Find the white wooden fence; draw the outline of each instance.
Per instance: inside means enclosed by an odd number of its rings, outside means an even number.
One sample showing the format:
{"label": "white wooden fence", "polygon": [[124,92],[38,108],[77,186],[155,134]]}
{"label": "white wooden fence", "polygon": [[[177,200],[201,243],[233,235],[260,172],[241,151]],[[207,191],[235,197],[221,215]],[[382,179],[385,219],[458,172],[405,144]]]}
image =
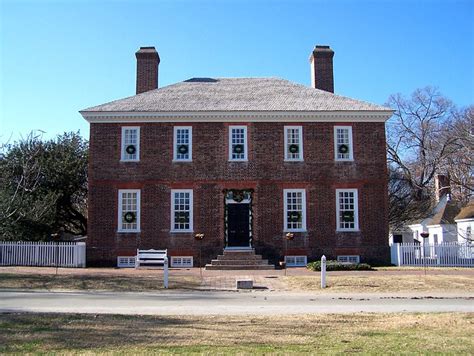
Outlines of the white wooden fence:
{"label": "white wooden fence", "polygon": [[454,243],[430,244],[398,243],[391,245],[391,263],[399,266],[419,266],[442,267],[474,267],[474,244],[464,244],[453,242]]}
{"label": "white wooden fence", "polygon": [[48,266],[71,267],[86,267],[86,247],[84,242],[12,242],[0,241],[0,266]]}

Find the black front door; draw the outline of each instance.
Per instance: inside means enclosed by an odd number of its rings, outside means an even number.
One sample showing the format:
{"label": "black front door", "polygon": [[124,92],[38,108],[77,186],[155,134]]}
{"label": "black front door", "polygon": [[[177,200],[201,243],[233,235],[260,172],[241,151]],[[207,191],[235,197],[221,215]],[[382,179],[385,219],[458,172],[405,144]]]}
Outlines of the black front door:
{"label": "black front door", "polygon": [[228,247],[249,247],[249,204],[227,204],[228,216]]}

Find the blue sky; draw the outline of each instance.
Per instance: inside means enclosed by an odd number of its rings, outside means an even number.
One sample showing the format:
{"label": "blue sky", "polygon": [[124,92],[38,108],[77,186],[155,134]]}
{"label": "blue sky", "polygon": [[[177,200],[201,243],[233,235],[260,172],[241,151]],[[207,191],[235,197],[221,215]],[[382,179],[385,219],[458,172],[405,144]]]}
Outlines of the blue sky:
{"label": "blue sky", "polygon": [[0,0],[0,142],[16,139],[34,129],[42,129],[49,138],[65,131],[78,131],[88,138],[88,126],[77,111],[81,109],[135,94],[135,77],[136,63],[134,52],[141,46],[155,45],[160,54],[159,85],[164,86],[193,77],[211,76],[230,77],[277,76],[310,86],[309,55],[315,44],[328,44],[334,49],[335,93],[381,104],[393,93],[410,94],[414,89],[428,85],[436,86],[459,106],[474,104],[474,1],[294,1],[85,1],[42,1]]}

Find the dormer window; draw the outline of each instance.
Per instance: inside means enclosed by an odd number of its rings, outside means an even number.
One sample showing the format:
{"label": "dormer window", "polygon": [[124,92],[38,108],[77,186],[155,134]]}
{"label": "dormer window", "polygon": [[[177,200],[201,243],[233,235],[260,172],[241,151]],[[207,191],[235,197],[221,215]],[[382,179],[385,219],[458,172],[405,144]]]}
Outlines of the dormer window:
{"label": "dormer window", "polygon": [[335,158],[336,161],[353,161],[353,154],[352,131],[352,126],[334,126],[334,136]]}
{"label": "dormer window", "polygon": [[302,126],[284,126],[285,150],[285,161],[303,161],[303,149]]}
{"label": "dormer window", "polygon": [[174,128],[174,148],[173,161],[181,161],[185,162],[188,161],[192,161],[192,127],[176,126]]}
{"label": "dormer window", "polygon": [[124,161],[139,161],[140,157],[139,153],[140,149],[140,127],[122,127],[122,131],[121,160]]}
{"label": "dormer window", "polygon": [[248,161],[247,150],[247,126],[229,126],[229,161]]}

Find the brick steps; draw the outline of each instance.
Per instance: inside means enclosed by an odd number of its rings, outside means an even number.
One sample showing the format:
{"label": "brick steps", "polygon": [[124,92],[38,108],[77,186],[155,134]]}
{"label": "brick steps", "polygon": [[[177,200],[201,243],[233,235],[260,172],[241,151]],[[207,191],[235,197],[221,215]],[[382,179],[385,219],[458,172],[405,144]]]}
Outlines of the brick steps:
{"label": "brick steps", "polygon": [[218,255],[217,259],[213,259],[210,264],[205,265],[206,270],[270,270],[274,269],[274,266],[268,263],[268,260],[264,260],[261,255],[256,255],[254,249],[230,250],[225,249],[223,255]]}
{"label": "brick steps", "polygon": [[242,265],[225,265],[219,266],[215,265],[207,264],[205,268],[207,270],[273,270],[276,268],[272,265],[246,265],[248,266]]}

